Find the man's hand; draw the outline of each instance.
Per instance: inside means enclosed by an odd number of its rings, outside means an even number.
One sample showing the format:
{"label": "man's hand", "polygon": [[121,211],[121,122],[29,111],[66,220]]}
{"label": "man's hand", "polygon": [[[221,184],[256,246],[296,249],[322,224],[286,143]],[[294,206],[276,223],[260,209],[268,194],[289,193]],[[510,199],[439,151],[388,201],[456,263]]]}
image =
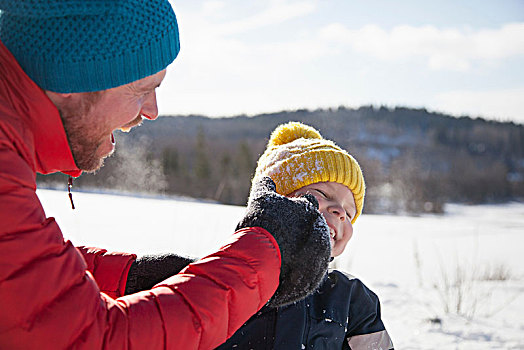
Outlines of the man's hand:
{"label": "man's hand", "polygon": [[197,260],[194,258],[186,257],[173,254],[160,254],[158,255],[146,255],[134,261],[129,271],[126,285],[125,294],[126,295],[150,289],[155,285],[178,273],[188,265]]}
{"label": "man's hand", "polygon": [[314,291],[319,285],[327,271],[331,252],[329,229],[325,220],[318,210],[318,203],[312,194],[297,198],[290,198],[277,194],[274,182],[269,177],[265,177],[259,182],[253,185],[245,217],[241,220],[236,230],[247,227],[262,227],[272,234],[278,243],[281,253],[281,265],[280,282],[277,290],[269,302],[269,306],[282,306],[300,300]]}

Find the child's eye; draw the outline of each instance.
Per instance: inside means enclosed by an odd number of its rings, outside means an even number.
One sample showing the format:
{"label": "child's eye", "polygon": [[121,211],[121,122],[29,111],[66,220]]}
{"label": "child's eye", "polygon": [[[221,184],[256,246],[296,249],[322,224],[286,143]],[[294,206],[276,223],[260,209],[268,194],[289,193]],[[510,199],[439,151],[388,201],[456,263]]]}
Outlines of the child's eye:
{"label": "child's eye", "polygon": [[316,191],[322,195],[323,197],[327,198],[327,195],[322,191],[318,189],[315,189],[315,191]]}

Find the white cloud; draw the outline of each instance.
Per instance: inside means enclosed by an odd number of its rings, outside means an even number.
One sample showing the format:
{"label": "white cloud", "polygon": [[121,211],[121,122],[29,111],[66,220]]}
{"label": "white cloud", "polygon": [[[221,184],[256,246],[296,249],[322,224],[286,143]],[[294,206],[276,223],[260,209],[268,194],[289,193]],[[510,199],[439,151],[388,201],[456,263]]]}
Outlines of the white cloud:
{"label": "white cloud", "polygon": [[225,5],[224,1],[214,0],[210,0],[212,1],[207,1],[203,3],[202,7],[203,15],[209,15],[221,10],[225,7]]}
{"label": "white cloud", "polygon": [[472,30],[452,28],[448,29],[439,29],[430,25],[416,27],[407,25],[397,26],[388,31],[376,25],[367,25],[359,29],[350,29],[339,23],[333,23],[321,29],[320,36],[325,40],[348,46],[360,53],[367,54],[386,61],[407,61],[415,57],[424,57],[430,69],[463,71],[469,69],[473,61],[499,59],[514,56],[524,55],[524,23],[513,23],[507,24],[498,29],[490,29]]}
{"label": "white cloud", "polygon": [[437,95],[434,102],[428,107],[433,108],[459,116],[459,115],[480,116],[489,119],[495,119],[503,121],[510,120],[524,124],[524,88],[515,88],[513,89],[505,89],[485,91],[468,91],[464,90],[444,92]]}
{"label": "white cloud", "polygon": [[501,58],[524,54],[524,23],[512,23],[505,25],[498,30],[481,30],[471,37],[475,45],[474,46],[477,51],[475,54],[484,58]]}
{"label": "white cloud", "polygon": [[[311,14],[317,15],[318,0],[302,0],[254,1],[255,5],[235,6],[229,1],[210,0],[197,6],[182,6],[179,16],[182,50],[158,92],[160,112],[164,114],[181,114],[200,113],[217,116],[245,113],[249,114],[299,108],[335,107],[339,105],[379,104],[417,106],[454,114],[524,121],[522,116],[524,88],[505,89],[504,82],[517,79],[493,79],[514,68],[516,76],[522,76],[521,69],[512,59],[509,67],[501,66],[499,59],[524,56],[524,23],[509,24],[493,29],[450,28],[440,29],[434,26],[398,26],[387,30],[382,26],[370,24],[357,29],[351,29],[339,22],[322,27],[310,25]],[[475,88],[484,92],[464,91],[464,74],[454,74],[453,71],[465,71],[475,66],[474,73],[484,75]],[[420,66],[421,60],[429,70],[447,70],[445,79],[430,80],[435,74]],[[403,76],[402,82],[398,78],[399,70]],[[434,91],[443,92],[435,98]]]}
{"label": "white cloud", "polygon": [[264,9],[256,13],[237,20],[226,22],[215,28],[215,31],[220,35],[228,35],[242,33],[251,30],[261,28],[286,22],[292,19],[304,16],[313,12],[316,8],[316,1],[312,0],[296,1],[292,2],[285,0],[274,0],[269,2],[268,6]]}
{"label": "white cloud", "polygon": [[[205,3],[196,11],[186,12],[179,16],[181,36],[181,52],[175,63],[180,78],[194,82],[201,82],[198,88],[204,90],[218,86],[234,85],[236,80],[243,78],[244,89],[252,82],[273,80],[275,76],[284,75],[291,65],[292,68],[299,62],[307,61],[326,54],[328,51],[319,46],[312,46],[310,41],[304,38],[287,41],[275,41],[243,40],[239,38],[235,34],[257,29],[262,33],[265,27],[275,25],[299,17],[305,16],[315,10],[318,0],[291,1],[285,0],[274,0],[263,3],[264,7],[259,12],[249,13],[241,13],[235,12],[227,15],[232,16],[237,20],[223,20],[222,15],[229,10],[230,4],[217,1],[210,1]],[[174,86],[173,76],[169,75],[164,85]]]}

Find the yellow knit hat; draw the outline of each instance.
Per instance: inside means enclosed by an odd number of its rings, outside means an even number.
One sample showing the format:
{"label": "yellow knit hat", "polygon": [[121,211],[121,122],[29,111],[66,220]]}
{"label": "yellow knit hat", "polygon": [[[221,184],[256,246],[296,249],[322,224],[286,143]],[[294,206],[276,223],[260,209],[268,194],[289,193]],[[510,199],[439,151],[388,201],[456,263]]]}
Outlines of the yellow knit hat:
{"label": "yellow knit hat", "polygon": [[261,177],[268,176],[275,182],[277,193],[287,195],[307,185],[320,182],[336,182],[347,186],[353,193],[356,206],[356,216],[351,220],[353,224],[362,212],[365,193],[365,184],[362,172],[358,163],[349,153],[337,146],[334,142],[324,139],[317,130],[310,126],[297,122],[291,122],[278,126],[272,133],[264,154],[259,158],[253,181],[258,181]]}

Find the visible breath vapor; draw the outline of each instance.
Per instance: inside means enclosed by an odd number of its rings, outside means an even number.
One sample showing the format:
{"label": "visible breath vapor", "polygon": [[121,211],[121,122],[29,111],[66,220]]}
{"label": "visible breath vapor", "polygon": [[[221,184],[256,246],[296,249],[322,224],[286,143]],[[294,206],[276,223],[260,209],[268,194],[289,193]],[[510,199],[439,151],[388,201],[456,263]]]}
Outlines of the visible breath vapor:
{"label": "visible breath vapor", "polygon": [[148,193],[161,193],[165,191],[167,183],[161,161],[150,156],[151,155],[152,143],[147,137],[142,137],[133,142],[126,141],[126,138],[121,135],[115,135],[117,142],[117,146],[114,158],[110,160],[115,169],[107,179],[108,187],[121,191],[129,192]]}

